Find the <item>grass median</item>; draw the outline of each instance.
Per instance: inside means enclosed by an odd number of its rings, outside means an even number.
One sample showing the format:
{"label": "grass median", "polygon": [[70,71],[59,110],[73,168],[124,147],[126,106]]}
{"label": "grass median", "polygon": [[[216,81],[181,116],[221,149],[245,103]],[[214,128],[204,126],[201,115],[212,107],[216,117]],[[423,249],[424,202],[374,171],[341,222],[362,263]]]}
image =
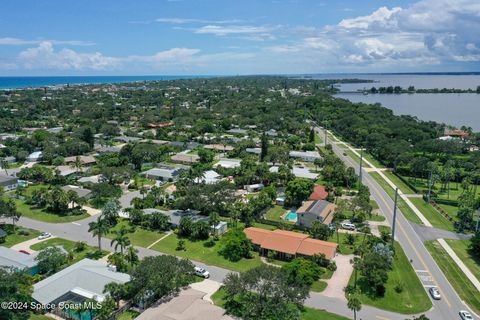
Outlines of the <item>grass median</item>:
{"label": "grass median", "polygon": [[[480,313],[480,294],[476,288],[448,254],[438,242],[439,241],[429,241],[424,244],[448,280],[462,300],[470,306],[476,313]],[[456,244],[452,248],[459,254]],[[465,264],[467,262],[463,260]]]}

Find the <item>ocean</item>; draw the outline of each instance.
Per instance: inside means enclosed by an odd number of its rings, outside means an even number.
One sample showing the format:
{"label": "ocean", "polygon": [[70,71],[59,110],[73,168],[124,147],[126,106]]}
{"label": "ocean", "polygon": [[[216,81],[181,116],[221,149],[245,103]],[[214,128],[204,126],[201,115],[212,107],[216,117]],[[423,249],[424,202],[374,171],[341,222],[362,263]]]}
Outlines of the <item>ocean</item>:
{"label": "ocean", "polygon": [[0,88],[4,89],[8,89],[32,87],[39,87],[72,84],[91,84],[114,83],[119,83],[143,81],[154,80],[172,80],[181,79],[202,78],[206,78],[211,76],[184,75],[186,76],[165,76],[159,75],[157,76],[43,76],[21,77],[0,77]]}

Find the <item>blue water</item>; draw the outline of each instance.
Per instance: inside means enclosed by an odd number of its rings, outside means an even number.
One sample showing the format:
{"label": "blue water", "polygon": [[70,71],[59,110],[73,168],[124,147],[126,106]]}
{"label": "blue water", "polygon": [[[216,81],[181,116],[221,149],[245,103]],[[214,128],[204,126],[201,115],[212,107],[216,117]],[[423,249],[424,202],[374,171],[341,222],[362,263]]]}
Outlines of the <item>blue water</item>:
{"label": "blue water", "polygon": [[164,80],[190,79],[195,78],[207,78],[213,76],[199,76],[195,75],[175,76],[163,76],[159,75],[157,76],[52,76],[18,77],[0,77],[0,88],[14,88],[37,87],[71,84],[89,84],[112,83],[121,83],[141,81]]}
{"label": "blue water", "polygon": [[285,219],[288,221],[294,221],[296,222],[298,218],[297,213],[295,212],[290,212],[286,215]]}

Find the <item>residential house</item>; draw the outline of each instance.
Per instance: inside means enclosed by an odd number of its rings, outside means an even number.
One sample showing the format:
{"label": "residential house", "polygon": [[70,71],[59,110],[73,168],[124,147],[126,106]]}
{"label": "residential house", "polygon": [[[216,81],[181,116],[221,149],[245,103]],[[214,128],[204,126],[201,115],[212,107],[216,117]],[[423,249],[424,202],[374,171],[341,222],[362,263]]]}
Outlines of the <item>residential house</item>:
{"label": "residential house", "polygon": [[315,185],[314,188],[314,190],[309,197],[308,200],[326,200],[329,194],[326,190],[325,186],[319,185]]}
{"label": "residential house", "polygon": [[249,132],[247,130],[239,128],[234,128],[227,130],[227,132],[233,134],[245,135]]}
{"label": "residential house", "polygon": [[131,280],[130,275],[124,273],[116,272],[116,267],[107,265],[107,263],[98,260],[84,259],[76,263],[35,284],[34,283],[32,298],[42,305],[55,304],[66,301],[73,301],[81,303],[88,299],[94,299],[100,302],[105,300],[104,288],[107,284],[113,282],[123,284]]}
{"label": "residential house", "polygon": [[260,183],[256,184],[246,185],[245,184],[244,189],[251,193],[260,191],[261,190],[265,188],[264,184]]}
{"label": "residential house", "polygon": [[0,266],[11,268],[17,271],[25,271],[32,275],[38,273],[37,262],[35,260],[36,254],[34,253],[29,255],[24,253],[19,252],[10,248],[0,246]]}
{"label": "residential house", "polygon": [[63,166],[59,166],[55,167],[55,171],[58,172],[59,175],[65,177],[78,173],[85,171],[83,168],[76,168],[72,166],[66,165],[61,165]]}
{"label": "residential house", "polygon": [[306,162],[313,162],[317,159],[321,159],[321,158],[320,154],[316,151],[290,151],[289,153],[289,157],[292,158],[299,159]]}
{"label": "residential house", "polygon": [[36,162],[41,161],[43,154],[41,151],[38,151],[31,153],[26,159],[27,162]]}
{"label": "residential house", "polygon": [[92,192],[88,189],[83,188],[78,186],[70,185],[65,185],[67,186],[63,186],[61,189],[66,192],[71,191],[75,192],[79,198],[88,199],[91,197]]}
{"label": "residential house", "polygon": [[0,229],[0,243],[1,243],[5,242],[6,236],[7,238],[7,233],[2,229]]}
{"label": "residential house", "polygon": [[213,165],[213,167],[221,167],[229,169],[230,168],[235,168],[240,167],[241,163],[241,159],[237,159],[221,158],[218,162]]}
{"label": "residential house", "polygon": [[[78,156],[81,164],[85,166],[94,165],[96,162],[96,160],[94,156],[88,155],[80,155],[82,156]],[[71,164],[76,162],[76,156],[72,156],[70,157],[66,157],[64,160],[66,164]]]}
{"label": "residential house", "polygon": [[302,227],[311,228],[313,223],[316,221],[320,223],[325,225],[329,225],[332,221],[334,216],[335,210],[335,206],[334,204],[324,200],[312,200],[308,201],[305,201],[301,207],[297,211],[297,224]]}
{"label": "residential house", "polygon": [[226,152],[226,151],[230,151],[234,150],[234,147],[228,145],[222,144],[208,144],[210,145],[205,145],[204,148],[207,149],[219,151]]}
{"label": "residential house", "polygon": [[202,177],[196,178],[195,182],[197,183],[214,184],[220,181],[221,181],[222,177],[216,172],[212,170],[209,170],[204,172]]}
{"label": "residential house", "polygon": [[176,180],[180,176],[181,172],[182,172],[188,169],[189,168],[180,167],[176,167],[164,165],[160,165],[162,166],[145,171],[141,173],[140,174],[150,179],[162,181],[168,181],[170,182]]}
{"label": "residential house", "polygon": [[304,178],[308,179],[315,180],[318,178],[318,174],[311,172],[310,169],[302,166],[297,166],[292,168],[292,172],[295,177],[300,178]]}
{"label": "residential house", "polygon": [[171,157],[171,161],[175,163],[183,164],[187,164],[187,165],[195,163],[199,161],[199,157],[197,154],[179,153],[172,156]]}
{"label": "residential house", "polygon": [[77,180],[77,182],[82,183],[87,183],[96,184],[100,182],[101,175],[95,175],[93,176],[83,177]]}
{"label": "residential house", "polygon": [[18,178],[10,176],[4,175],[5,174],[0,174],[0,186],[2,187],[7,191],[16,189],[18,185]]}
{"label": "residential house", "polygon": [[255,155],[260,155],[261,153],[261,148],[256,147],[254,148],[247,148],[244,150],[248,153],[257,154]]}
{"label": "residential house", "polygon": [[338,245],[334,243],[315,239],[311,239],[308,235],[301,233],[277,229],[272,231],[253,227],[250,227],[243,230],[246,235],[259,250],[261,254],[266,256],[270,250],[271,251],[275,252],[280,258],[289,260],[298,257],[304,256],[309,257],[318,254],[323,254],[327,260],[333,259],[336,253]]}

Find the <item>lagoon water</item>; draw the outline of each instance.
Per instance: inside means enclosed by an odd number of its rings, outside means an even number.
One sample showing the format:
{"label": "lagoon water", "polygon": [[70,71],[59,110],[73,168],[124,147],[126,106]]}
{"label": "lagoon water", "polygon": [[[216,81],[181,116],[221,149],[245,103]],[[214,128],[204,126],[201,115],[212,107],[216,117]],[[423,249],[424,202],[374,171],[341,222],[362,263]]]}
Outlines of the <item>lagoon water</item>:
{"label": "lagoon water", "polygon": [[396,115],[412,115],[427,121],[432,120],[459,127],[463,125],[471,127],[476,131],[480,131],[480,94],[472,93],[464,93],[460,94],[454,93],[443,94],[439,93],[421,94],[370,94],[366,95],[353,92],[366,88],[385,86],[400,86],[405,88],[411,85],[424,89],[439,88],[476,89],[480,84],[480,74],[343,74],[327,75],[313,76],[312,78],[323,79],[345,79],[352,78],[372,80],[376,83],[339,84],[340,93],[336,97],[347,99],[353,102],[359,102],[371,104],[378,103],[392,110]]}

